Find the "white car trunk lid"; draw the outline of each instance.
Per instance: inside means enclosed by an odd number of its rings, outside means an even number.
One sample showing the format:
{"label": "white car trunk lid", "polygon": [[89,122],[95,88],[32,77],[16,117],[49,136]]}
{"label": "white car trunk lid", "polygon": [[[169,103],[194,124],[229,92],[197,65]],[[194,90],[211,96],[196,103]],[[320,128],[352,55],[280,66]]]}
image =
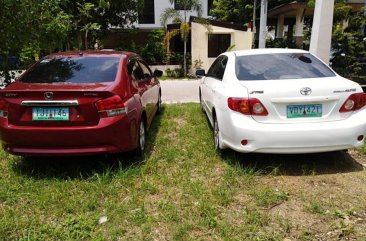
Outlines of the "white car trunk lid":
{"label": "white car trunk lid", "polygon": [[248,89],[249,98],[255,98],[259,99],[268,111],[268,116],[252,116],[257,121],[263,123],[288,123],[311,122],[336,121],[344,119],[350,116],[353,112],[340,113],[339,110],[349,96],[353,93],[362,92],[362,90],[358,84],[338,76],[336,77],[301,79],[264,80],[258,81],[240,81],[240,83]]}

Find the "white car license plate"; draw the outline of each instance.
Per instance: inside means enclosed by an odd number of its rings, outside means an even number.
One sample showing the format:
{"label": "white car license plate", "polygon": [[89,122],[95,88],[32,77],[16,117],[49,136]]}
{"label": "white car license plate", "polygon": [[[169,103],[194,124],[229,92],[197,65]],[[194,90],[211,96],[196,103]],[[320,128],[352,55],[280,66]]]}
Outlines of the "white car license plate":
{"label": "white car license plate", "polygon": [[53,120],[58,121],[68,121],[69,119],[69,108],[50,108],[38,107],[36,108],[32,108],[32,120],[35,121],[49,121]]}
{"label": "white car license plate", "polygon": [[288,105],[287,108],[287,118],[292,118],[311,117],[321,117],[322,115],[322,105],[320,104],[311,104],[307,105]]}

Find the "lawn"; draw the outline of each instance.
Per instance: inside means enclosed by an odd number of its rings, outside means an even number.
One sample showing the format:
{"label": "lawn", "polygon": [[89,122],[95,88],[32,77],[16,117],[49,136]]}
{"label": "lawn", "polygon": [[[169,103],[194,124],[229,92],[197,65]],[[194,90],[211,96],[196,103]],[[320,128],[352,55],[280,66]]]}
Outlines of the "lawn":
{"label": "lawn", "polygon": [[[219,155],[214,151],[212,132],[205,117],[200,111],[198,104],[165,105],[162,113],[155,121],[149,132],[147,152],[145,158],[138,158],[130,154],[106,157],[70,158],[41,158],[23,159],[0,152],[0,240],[285,240],[366,240],[366,172],[354,162],[355,155],[342,152],[306,155],[281,155],[239,154],[232,151]],[[357,152],[359,158],[364,155]]]}

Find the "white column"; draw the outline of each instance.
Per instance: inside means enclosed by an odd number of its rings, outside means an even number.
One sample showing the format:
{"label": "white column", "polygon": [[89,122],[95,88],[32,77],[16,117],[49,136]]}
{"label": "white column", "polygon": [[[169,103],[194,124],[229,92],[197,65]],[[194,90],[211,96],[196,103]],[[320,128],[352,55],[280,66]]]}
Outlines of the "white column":
{"label": "white column", "polygon": [[296,17],[296,21],[295,32],[294,37],[293,35],[297,47],[301,48],[303,44],[303,33],[304,21],[303,17],[304,13],[304,8],[300,8],[298,9],[297,10]]}
{"label": "white column", "polygon": [[261,0],[261,10],[260,21],[259,44],[259,48],[265,48],[267,32],[267,12],[268,0]]}
{"label": "white column", "polygon": [[283,15],[279,15],[277,21],[277,27],[276,34],[276,38],[283,38],[284,36],[284,15],[282,14]]}
{"label": "white column", "polygon": [[256,25],[256,12],[257,0],[254,0],[253,13],[253,18],[252,22],[253,20],[252,27],[252,47],[254,50],[255,46],[256,32],[257,32]]}
{"label": "white column", "polygon": [[316,55],[326,63],[329,64],[329,59],[331,44],[332,27],[333,21],[334,0],[316,0],[313,24],[311,36],[310,48],[310,52]]}
{"label": "white column", "polygon": [[297,11],[296,16],[296,25],[295,32],[294,36],[297,36],[302,37],[303,35],[303,30],[304,24],[303,19],[304,21],[303,16],[304,10],[303,8],[299,8]]}

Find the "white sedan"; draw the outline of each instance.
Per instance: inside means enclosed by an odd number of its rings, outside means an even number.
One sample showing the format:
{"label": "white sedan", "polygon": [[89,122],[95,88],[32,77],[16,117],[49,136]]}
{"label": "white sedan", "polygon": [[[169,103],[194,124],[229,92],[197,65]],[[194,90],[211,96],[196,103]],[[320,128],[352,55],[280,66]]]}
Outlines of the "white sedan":
{"label": "white sedan", "polygon": [[340,76],[319,59],[306,51],[291,49],[257,49],[223,53],[216,59],[206,74],[203,70],[198,70],[196,74],[203,77],[200,82],[199,93],[201,106],[214,130],[215,149],[219,150],[229,148],[241,152],[276,153],[310,153],[340,150],[363,146],[366,129],[366,96],[358,84]]}

